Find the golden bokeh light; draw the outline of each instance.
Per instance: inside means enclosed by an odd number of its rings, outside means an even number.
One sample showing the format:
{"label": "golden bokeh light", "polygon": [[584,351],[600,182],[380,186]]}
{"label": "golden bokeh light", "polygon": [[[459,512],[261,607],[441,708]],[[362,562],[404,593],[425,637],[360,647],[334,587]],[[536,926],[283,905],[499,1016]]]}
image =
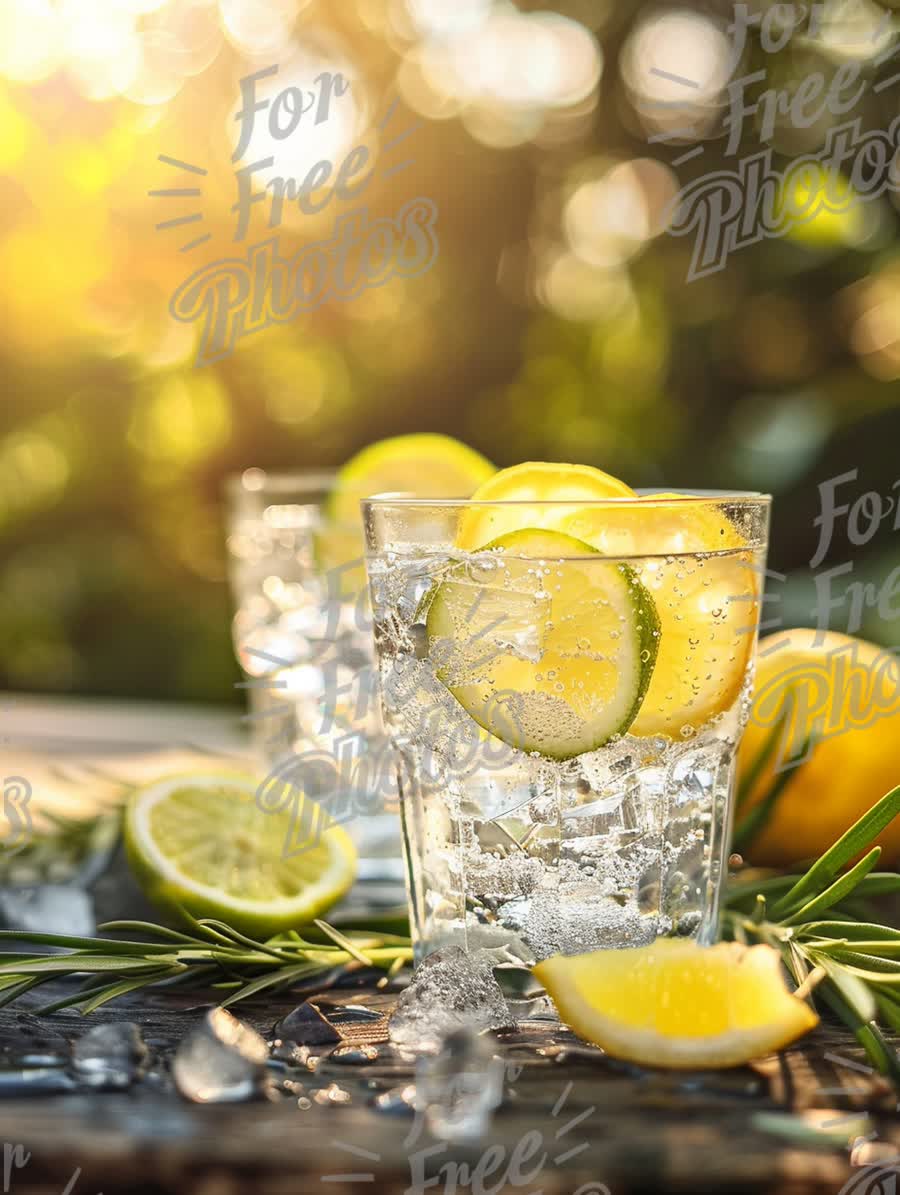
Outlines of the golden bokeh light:
{"label": "golden bokeh light", "polygon": [[49,0],[0,0],[0,73],[11,80],[22,83],[35,83],[47,78],[56,70],[64,55],[63,32],[56,8]]}
{"label": "golden bokeh light", "polygon": [[[0,0],[0,266],[5,288],[0,343],[6,392],[0,432],[0,526],[9,558],[0,572],[0,638],[7,682],[219,700],[228,696],[230,654],[222,579],[221,478],[256,466],[277,472],[336,466],[376,437],[425,429],[460,435],[502,466],[518,459],[570,459],[595,464],[636,484],[754,485],[756,469],[776,486],[801,481],[842,449],[831,429],[859,431],[866,412],[896,407],[900,372],[900,201],[893,190],[862,194],[869,175],[847,155],[836,178],[788,169],[802,155],[818,155],[842,122],[885,135],[896,115],[897,7],[870,0],[758,6],[785,47],[765,50],[758,22],[740,45],[727,27],[734,5],[682,0],[308,0]],[[415,198],[434,215],[434,259],[422,275],[405,274],[398,255],[374,285],[281,316],[266,275],[234,319],[233,352],[204,355],[204,309],[170,305],[191,277],[234,279],[276,250],[282,262],[334,248],[340,227],[386,230]],[[679,194],[739,177],[743,160],[770,150],[772,173],[747,210],[811,209],[818,196],[843,198],[767,235],[749,236],[713,272],[691,279],[697,239],[669,227]],[[799,128],[789,110],[811,74],[858,67],[865,94],[852,112],[820,112]],[[730,139],[728,82],[754,68],[766,71]],[[271,165],[253,172],[254,203],[245,237],[236,239],[237,170],[270,157]],[[134,610],[153,611],[146,660],[123,677],[121,644],[134,639]],[[257,74],[253,134],[236,161],[242,81]],[[335,187],[341,167],[360,146],[367,152],[356,194]],[[766,139],[760,113],[749,111],[764,83],[780,96]],[[318,211],[300,206],[297,192],[313,170]],[[887,460],[895,438],[888,427],[876,437]],[[85,643],[78,628],[92,622],[104,633]],[[280,216],[272,203],[277,186],[286,188]],[[286,132],[297,97],[305,111]]]}
{"label": "golden bokeh light", "polygon": [[651,159],[636,159],[617,163],[576,187],[565,205],[564,226],[569,242],[576,253],[590,265],[611,266],[625,262],[637,253],[654,237],[665,231],[667,215],[678,192],[677,178],[667,166]]}
{"label": "golden bokeh light", "polygon": [[729,78],[731,44],[726,33],[705,14],[685,8],[654,10],[641,19],[628,38],[622,54],[620,69],[632,103],[646,128],[652,131],[681,131],[694,135],[707,130],[715,119],[716,109]]}
{"label": "golden bokeh light", "polygon": [[295,20],[309,0],[218,0],[224,29],[229,40],[241,51],[253,57],[277,55],[290,44]]}

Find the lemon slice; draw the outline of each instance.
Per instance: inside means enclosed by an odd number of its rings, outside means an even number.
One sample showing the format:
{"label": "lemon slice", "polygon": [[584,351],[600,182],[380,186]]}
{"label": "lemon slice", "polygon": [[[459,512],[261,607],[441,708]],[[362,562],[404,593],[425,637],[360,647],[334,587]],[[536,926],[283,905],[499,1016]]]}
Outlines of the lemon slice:
{"label": "lemon slice", "polygon": [[379,441],[363,449],[340,470],[326,512],[330,523],[345,527],[357,527],[360,523],[359,501],[376,493],[401,491],[428,498],[467,498],[496,471],[494,466],[478,452],[449,436],[427,433],[400,436]]}
{"label": "lemon slice", "polygon": [[636,499],[634,491],[614,477],[590,466],[531,462],[497,472],[476,490],[472,497],[474,503],[515,503],[519,505],[503,507],[472,507],[463,512],[459,521],[456,539],[457,546],[470,551],[480,549],[501,536],[527,527],[566,530],[562,522],[586,503],[606,499]]}
{"label": "lemon slice", "polygon": [[561,529],[584,540],[604,554],[637,557],[633,564],[655,603],[660,623],[660,646],[656,666],[643,706],[630,731],[635,735],[680,738],[693,732],[736,703],[748,672],[759,605],[761,567],[738,528],[724,514],[699,501],[673,492],[642,497],[632,506],[582,510],[568,515]]}
{"label": "lemon slice", "polygon": [[568,759],[598,748],[631,725],[649,683],[657,653],[658,625],[653,602],[630,566],[605,561],[583,541],[545,529],[523,529],[501,537],[476,556],[453,566],[431,593],[426,622],[429,653],[439,679],[480,726],[511,746],[558,760]]}
{"label": "lemon slice", "polygon": [[[263,938],[306,923],[325,912],[351,887],[355,874],[355,848],[343,828],[333,824],[321,808],[305,798],[268,813],[256,803],[258,780],[247,775],[229,774],[191,774],[163,779],[133,793],[126,808],[124,839],[129,861],[147,896],[169,912],[183,908],[196,917],[215,917],[242,931]],[[298,829],[305,827],[306,841],[298,841]]]}
{"label": "lemon slice", "polygon": [[726,942],[707,949],[687,939],[661,939],[645,948],[600,951],[571,957],[554,955],[532,969],[554,1002],[562,1019],[580,1036],[604,1048],[611,1055],[644,1065],[686,1069],[732,1067],[783,1048],[816,1026],[819,1018],[804,1001],[787,991],[778,952],[767,945],[746,946]]}

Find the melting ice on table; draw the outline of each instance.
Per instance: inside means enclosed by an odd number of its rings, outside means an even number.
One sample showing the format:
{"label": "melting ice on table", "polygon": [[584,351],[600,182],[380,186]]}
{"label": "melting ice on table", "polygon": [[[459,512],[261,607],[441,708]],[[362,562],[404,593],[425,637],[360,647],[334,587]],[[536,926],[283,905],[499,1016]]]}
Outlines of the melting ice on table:
{"label": "melting ice on table", "polygon": [[416,969],[407,987],[400,995],[389,1025],[390,1038],[396,1045],[424,1052],[436,1052],[446,1036],[459,1028],[478,1030],[514,1028],[514,1021],[502,992],[493,974],[493,962],[485,951],[468,954],[456,945],[435,952],[425,958]]}
{"label": "melting ice on table", "polygon": [[197,1103],[226,1103],[243,1101],[265,1092],[268,1081],[267,1071],[268,1047],[260,1035],[222,1008],[216,1008],[207,1013],[202,1025],[190,1033],[180,1044],[173,1061],[172,1071],[176,1086],[185,1098]]}
{"label": "melting ice on table", "polygon": [[91,1027],[74,1045],[72,1051],[72,1068],[78,1078],[88,1086],[104,1089],[124,1089],[142,1075],[149,1053],[137,1026],[130,1022],[115,1022]]}
{"label": "melting ice on table", "polygon": [[485,1136],[493,1113],[503,1100],[504,1063],[500,1058],[495,1056],[489,1040],[469,1028],[462,1028],[447,1035],[437,1056],[421,1058],[417,1069],[416,1104],[433,1136],[449,1142],[463,1144],[476,1142]]}

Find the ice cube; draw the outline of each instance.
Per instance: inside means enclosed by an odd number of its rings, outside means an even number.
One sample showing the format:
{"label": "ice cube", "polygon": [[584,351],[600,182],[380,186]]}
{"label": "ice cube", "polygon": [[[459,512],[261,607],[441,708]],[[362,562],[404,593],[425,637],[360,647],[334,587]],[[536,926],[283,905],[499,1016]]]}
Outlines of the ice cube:
{"label": "ice cube", "polygon": [[425,958],[415,971],[408,986],[400,995],[389,1025],[390,1039],[397,1044],[424,1052],[437,1052],[444,1038],[456,1029],[467,1027],[477,1030],[511,1028],[514,1023],[501,990],[494,977],[491,959],[482,952],[468,954],[457,945],[434,952]]}
{"label": "ice cube", "polygon": [[189,1034],[180,1044],[173,1060],[172,1071],[177,1089],[186,1098],[197,1103],[228,1103],[245,1101],[264,1092],[268,1086],[267,1071],[268,1048],[264,1040],[256,1031],[239,1021],[224,1009],[217,1008],[208,1012],[202,1026]]}
{"label": "ice cube", "polygon": [[276,1024],[273,1030],[273,1038],[302,1045],[317,1045],[338,1043],[341,1039],[340,1035],[328,1022],[314,1005],[305,1002],[289,1013]]}
{"label": "ice cube", "polygon": [[47,884],[45,885],[8,888],[0,891],[0,928],[19,931],[67,934],[75,936],[93,936],[96,931],[93,904],[89,894],[79,887]]}
{"label": "ice cube", "polygon": [[472,1144],[483,1138],[488,1130],[493,1112],[502,1103],[504,1066],[485,1039],[469,1027],[452,1031],[445,1039],[437,1055],[420,1061],[417,1073],[417,1109],[423,1113],[426,1125],[434,1137],[456,1144]]}
{"label": "ice cube", "polygon": [[99,1089],[120,1090],[129,1087],[143,1072],[148,1056],[148,1050],[136,1024],[129,1022],[115,1022],[91,1027],[74,1045],[72,1051],[72,1070],[85,1085]]}

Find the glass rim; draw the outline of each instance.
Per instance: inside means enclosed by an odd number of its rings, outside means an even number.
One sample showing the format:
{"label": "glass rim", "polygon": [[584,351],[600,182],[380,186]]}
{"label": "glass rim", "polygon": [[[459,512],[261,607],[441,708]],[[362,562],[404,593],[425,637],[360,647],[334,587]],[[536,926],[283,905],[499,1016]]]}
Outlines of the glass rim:
{"label": "glass rim", "polygon": [[401,491],[376,494],[360,500],[363,511],[393,508],[407,509],[424,508],[449,508],[468,509],[475,508],[562,507],[632,509],[637,499],[641,499],[641,506],[678,507],[692,508],[725,504],[752,507],[769,507],[773,501],[772,496],[763,492],[703,490],[683,491],[673,496],[672,491],[661,489],[637,489],[635,498],[620,496],[605,498],[552,498],[492,499],[452,498],[425,498]]}
{"label": "glass rim", "polygon": [[223,489],[229,497],[243,496],[264,498],[294,495],[298,497],[314,496],[333,489],[338,473],[337,469],[332,470],[317,468],[271,471],[256,467],[250,467],[240,472],[230,473],[224,478]]}

